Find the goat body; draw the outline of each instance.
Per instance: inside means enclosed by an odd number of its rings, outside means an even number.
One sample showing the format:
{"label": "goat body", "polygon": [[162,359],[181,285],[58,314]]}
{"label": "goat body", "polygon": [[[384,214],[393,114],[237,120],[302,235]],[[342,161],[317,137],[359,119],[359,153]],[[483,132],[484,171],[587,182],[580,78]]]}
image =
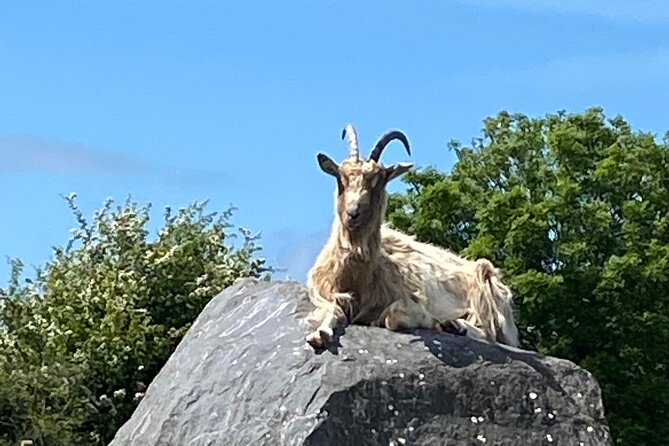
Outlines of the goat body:
{"label": "goat body", "polygon": [[[449,321],[456,321],[467,326],[468,332],[473,337],[497,341],[514,346],[518,346],[518,332],[515,324],[512,303],[512,292],[501,280],[499,272],[488,259],[468,260],[446,249],[418,241],[413,237],[384,225],[381,229],[383,249],[389,256],[404,272],[405,280],[409,282],[423,308],[442,325]],[[426,327],[408,319],[409,325]],[[386,320],[389,329],[395,327]]]}
{"label": "goat body", "polygon": [[349,138],[350,158],[339,165],[320,153],[319,162],[323,170],[337,178],[338,186],[335,195],[335,216],[330,237],[310,271],[307,283],[315,309],[309,317],[318,327],[306,339],[312,346],[322,346],[333,334],[334,328],[346,322],[387,327],[392,330],[404,328],[427,328],[440,330],[449,324],[459,329],[466,328],[467,336],[518,346],[518,335],[512,311],[512,292],[500,281],[499,274],[490,261],[483,259],[474,261],[465,259],[448,250],[424,243],[383,223],[387,199],[385,188],[387,182],[410,169],[409,163],[385,168],[377,161],[386,144],[393,139],[401,139],[409,152],[407,138],[398,131],[389,132],[380,138],[369,159],[363,162],[358,159],[357,136],[350,124],[344,132]]}

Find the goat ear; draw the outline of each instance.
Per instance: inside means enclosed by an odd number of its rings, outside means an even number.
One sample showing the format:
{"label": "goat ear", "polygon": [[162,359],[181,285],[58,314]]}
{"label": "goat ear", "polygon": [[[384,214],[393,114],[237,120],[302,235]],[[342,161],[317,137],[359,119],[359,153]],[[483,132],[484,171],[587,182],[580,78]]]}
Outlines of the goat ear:
{"label": "goat ear", "polygon": [[339,178],[339,167],[336,162],[335,162],[330,158],[326,155],[320,152],[317,156],[318,163],[321,169],[326,173],[335,177]]}
{"label": "goat ear", "polygon": [[386,182],[390,182],[391,180],[400,176],[410,170],[414,165],[413,163],[399,163],[386,168]]}

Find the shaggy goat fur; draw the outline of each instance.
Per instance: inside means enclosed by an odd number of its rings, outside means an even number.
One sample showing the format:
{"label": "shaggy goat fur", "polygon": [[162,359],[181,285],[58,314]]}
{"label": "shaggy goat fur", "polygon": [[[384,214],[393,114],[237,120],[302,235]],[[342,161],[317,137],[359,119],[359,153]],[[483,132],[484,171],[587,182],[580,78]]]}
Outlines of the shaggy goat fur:
{"label": "shaggy goat fur", "polygon": [[336,178],[335,214],[329,239],[308,274],[308,285],[311,300],[316,307],[309,318],[317,327],[306,339],[312,346],[321,347],[328,341],[337,326],[346,322],[387,327],[392,330],[404,328],[428,328],[440,330],[449,324],[466,332],[470,337],[518,346],[518,334],[512,310],[512,292],[500,280],[498,271],[488,259],[467,260],[448,250],[417,241],[413,237],[391,228],[383,222],[387,203],[386,184],[409,170],[414,165],[406,163],[385,167],[378,161],[383,149],[392,140],[400,140],[410,155],[409,143],[405,135],[398,131],[387,132],[377,142],[369,158],[360,161],[356,130],[349,123],[343,132],[349,143],[349,157],[339,165],[322,153],[317,156],[322,170]]}

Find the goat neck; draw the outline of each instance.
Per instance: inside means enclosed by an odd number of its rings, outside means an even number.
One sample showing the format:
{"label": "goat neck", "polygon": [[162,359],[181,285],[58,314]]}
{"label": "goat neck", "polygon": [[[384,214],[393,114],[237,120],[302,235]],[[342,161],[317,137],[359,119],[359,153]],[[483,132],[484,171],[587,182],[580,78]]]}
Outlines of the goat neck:
{"label": "goat neck", "polygon": [[379,256],[381,243],[381,239],[380,222],[370,222],[369,227],[363,229],[359,231],[352,232],[347,229],[337,217],[333,223],[333,229],[331,233],[331,242],[335,244],[335,249],[343,254],[347,262],[360,263],[374,261]]}

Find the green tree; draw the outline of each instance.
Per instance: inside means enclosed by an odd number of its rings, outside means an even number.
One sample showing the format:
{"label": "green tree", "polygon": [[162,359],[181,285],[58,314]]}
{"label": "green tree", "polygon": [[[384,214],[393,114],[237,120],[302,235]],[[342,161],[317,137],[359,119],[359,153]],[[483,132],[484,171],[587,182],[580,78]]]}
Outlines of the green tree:
{"label": "green tree", "polygon": [[419,239],[448,247],[469,257],[488,257],[501,267],[517,296],[524,347],[572,360],[593,373],[601,385],[609,423],[619,444],[663,444],[669,436],[669,187],[669,133],[661,144],[650,134],[634,131],[620,116],[608,120],[598,107],[579,114],[559,113],[536,119],[504,112],[484,121],[483,138],[475,139],[469,148],[453,141],[448,146],[458,157],[450,174],[428,168],[405,175],[407,192],[391,195],[388,218],[397,227],[416,235]]}
{"label": "green tree", "polygon": [[141,206],[129,200],[124,205],[113,208],[113,202],[108,200],[89,223],[76,204],[74,195],[66,199],[78,223],[67,246],[54,249],[53,259],[37,271],[34,279],[21,280],[22,263],[14,260],[9,286],[0,293],[0,443],[16,445],[21,439],[31,439],[38,445],[106,445],[123,422],[129,418],[149,383],[161,368],[191,324],[212,297],[241,277],[270,277],[263,259],[255,258],[257,237],[241,228],[242,241],[237,248],[231,242],[230,209],[220,215],[203,213],[206,203],[195,203],[175,213],[166,208],[164,225],[153,239],[148,238],[149,206]]}

